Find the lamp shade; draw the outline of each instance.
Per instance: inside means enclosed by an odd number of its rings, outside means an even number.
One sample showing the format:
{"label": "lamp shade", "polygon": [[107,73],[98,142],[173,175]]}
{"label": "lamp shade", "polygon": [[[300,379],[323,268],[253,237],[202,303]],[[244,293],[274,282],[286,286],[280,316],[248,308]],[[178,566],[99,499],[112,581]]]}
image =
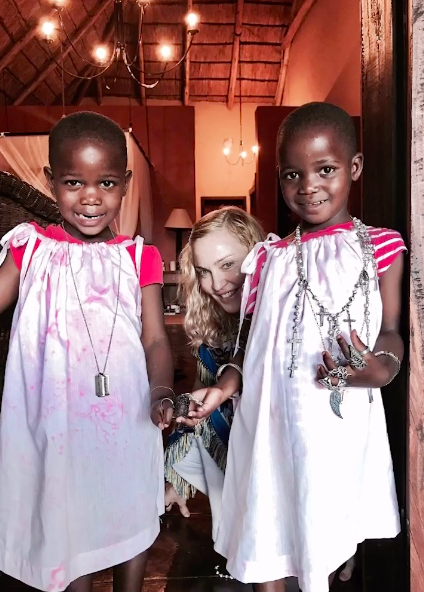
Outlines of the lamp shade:
{"label": "lamp shade", "polygon": [[189,215],[186,209],[178,208],[174,208],[165,224],[165,228],[174,229],[191,229],[193,225]]}

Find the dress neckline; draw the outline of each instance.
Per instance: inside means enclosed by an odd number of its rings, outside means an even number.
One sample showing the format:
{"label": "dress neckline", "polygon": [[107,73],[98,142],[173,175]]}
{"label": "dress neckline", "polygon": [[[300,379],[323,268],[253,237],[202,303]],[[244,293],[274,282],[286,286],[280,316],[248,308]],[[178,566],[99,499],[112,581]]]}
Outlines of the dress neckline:
{"label": "dress neckline", "polygon": [[53,239],[59,242],[67,242],[73,244],[85,244],[89,245],[98,244],[105,244],[112,245],[121,243],[128,240],[133,240],[129,237],[124,235],[118,235],[108,241],[90,242],[84,241],[73,237],[63,229],[63,227],[59,225],[49,225],[46,229],[40,226],[35,222],[31,222],[32,226],[36,229],[37,233],[44,237]]}

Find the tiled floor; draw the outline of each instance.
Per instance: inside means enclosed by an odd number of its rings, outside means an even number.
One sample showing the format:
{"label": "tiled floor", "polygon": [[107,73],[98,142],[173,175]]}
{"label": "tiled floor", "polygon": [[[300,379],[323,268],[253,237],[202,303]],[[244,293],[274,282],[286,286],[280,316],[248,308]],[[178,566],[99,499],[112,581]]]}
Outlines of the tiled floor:
{"label": "tiled floor", "polygon": [[[194,500],[190,500],[189,506],[192,514],[189,519],[182,518],[176,510],[163,518],[161,533],[153,547],[149,559],[143,592],[251,592],[251,587],[234,581],[221,578],[216,575],[215,566],[219,566],[219,573],[225,573],[225,560],[214,552],[211,537],[211,525],[209,508],[207,499],[200,494]],[[195,363],[189,352],[181,325],[167,325],[171,342],[176,370],[176,384],[177,392],[184,392],[190,389],[194,381]],[[24,586],[0,574],[0,592],[31,592],[30,588]],[[95,592],[112,592],[112,575],[110,570],[99,575],[94,588]],[[353,581],[343,585],[337,578],[332,588],[332,592],[361,592],[361,587],[356,576]],[[298,591],[295,579],[287,585],[287,592]]]}

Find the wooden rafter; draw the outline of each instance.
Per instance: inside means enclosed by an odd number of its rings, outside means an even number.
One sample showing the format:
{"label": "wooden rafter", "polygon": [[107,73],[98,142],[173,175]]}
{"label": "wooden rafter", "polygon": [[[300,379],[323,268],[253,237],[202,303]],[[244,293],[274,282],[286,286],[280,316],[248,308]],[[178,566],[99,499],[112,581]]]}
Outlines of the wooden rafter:
{"label": "wooden rafter", "polygon": [[297,8],[298,2],[293,2],[292,9],[291,21],[287,31],[283,39],[281,47],[281,64],[275,99],[275,104],[279,107],[282,103],[284,89],[288,66],[291,45],[294,38],[316,0],[304,0],[298,9]]}
{"label": "wooden rafter", "polygon": [[[63,52],[57,50],[47,66],[35,78],[24,90],[15,101],[13,105],[20,105],[45,79],[57,66],[57,64],[63,61],[66,56],[72,51],[72,45],[69,43],[63,50]],[[92,15],[86,18],[80,26],[71,37],[72,44],[76,44],[80,40],[95,23],[101,15],[103,11],[109,7],[113,2],[113,0],[101,0],[96,6]]]}
{"label": "wooden rafter", "polygon": [[145,83],[145,71],[144,48],[143,39],[141,37],[139,47],[139,64],[140,74],[139,78],[140,82],[140,90],[141,104],[146,106],[147,102],[146,88],[142,85]]}
{"label": "wooden rafter", "polygon": [[240,42],[242,31],[244,0],[237,0],[236,16],[233,45],[232,58],[227,103],[228,108],[232,110],[234,103],[235,91],[239,65]]}
{"label": "wooden rafter", "polygon": [[[18,41],[12,45],[8,51],[0,58],[0,72],[12,62],[19,52],[23,50],[28,44],[36,35],[39,30],[39,24],[33,24],[30,29],[28,29]],[[55,9],[49,13],[48,18],[52,18],[56,13]]]}
{"label": "wooden rafter", "polygon": [[[79,106],[86,95],[88,89],[92,81],[92,77],[98,72],[98,68],[88,65],[83,71],[82,76],[88,77],[88,79],[80,81],[78,89],[73,99],[73,105]],[[114,27],[113,16],[107,25],[106,30],[101,42],[103,46],[109,43],[114,33]]]}
{"label": "wooden rafter", "polygon": [[[186,57],[184,64],[184,78],[183,101],[184,106],[189,104],[190,88],[190,51]],[[192,12],[193,8],[193,0],[187,0],[187,13]],[[185,38],[185,48],[187,48],[190,42],[190,36],[186,31]]]}

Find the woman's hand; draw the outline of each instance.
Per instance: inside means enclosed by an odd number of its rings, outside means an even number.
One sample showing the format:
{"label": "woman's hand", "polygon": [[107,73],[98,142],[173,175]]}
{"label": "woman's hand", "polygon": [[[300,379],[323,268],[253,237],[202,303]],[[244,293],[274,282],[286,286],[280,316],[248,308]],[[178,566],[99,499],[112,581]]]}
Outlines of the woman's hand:
{"label": "woman's hand", "polygon": [[153,423],[161,430],[168,428],[172,420],[173,412],[174,408],[170,400],[166,399],[158,399],[151,404],[151,409],[150,416]]}
{"label": "woman's hand", "polygon": [[195,427],[200,421],[205,419],[223,403],[227,399],[221,389],[216,387],[210,387],[197,390],[192,393],[193,398],[203,403],[200,406],[191,401],[189,414],[187,418],[182,417],[176,418],[176,422],[191,427]]}
{"label": "woman's hand", "polygon": [[[386,356],[381,356],[377,357],[371,352],[363,354],[363,359],[367,365],[364,369],[354,368],[351,364],[349,346],[345,339],[340,336],[337,341],[342,352],[349,364],[345,367],[347,371],[348,375],[346,382],[348,387],[377,388],[381,388],[390,382],[396,373],[396,363],[390,358]],[[327,351],[323,355],[324,365],[318,365],[317,380],[319,381],[327,377],[330,371],[338,367]],[[351,336],[352,346],[360,353],[366,350],[366,346],[360,339],[356,331],[352,331]],[[338,383],[338,378],[332,376],[331,381],[335,387]]]}

